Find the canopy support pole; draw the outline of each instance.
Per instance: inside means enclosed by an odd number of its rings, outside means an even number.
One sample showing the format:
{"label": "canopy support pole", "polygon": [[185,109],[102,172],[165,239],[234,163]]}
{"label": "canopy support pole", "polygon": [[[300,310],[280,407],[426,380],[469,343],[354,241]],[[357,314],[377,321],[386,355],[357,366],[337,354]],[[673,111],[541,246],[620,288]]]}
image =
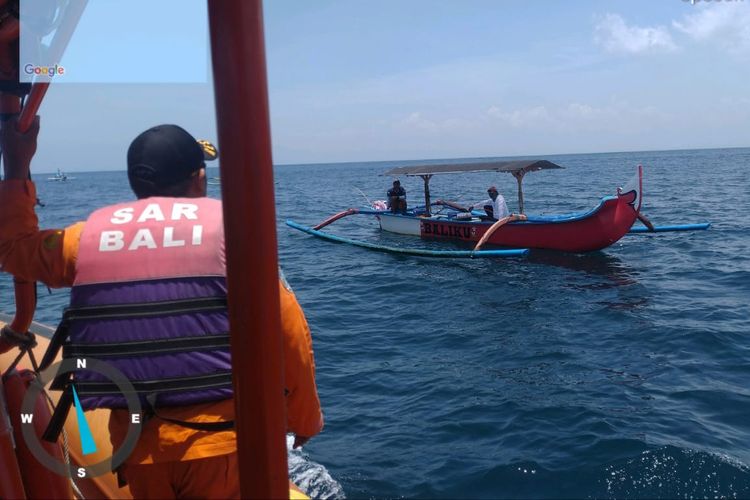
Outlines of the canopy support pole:
{"label": "canopy support pole", "polygon": [[425,209],[428,216],[431,216],[431,208],[430,197],[429,182],[432,176],[431,174],[427,175],[420,175],[424,182],[425,205]]}
{"label": "canopy support pole", "polygon": [[524,212],[524,201],[522,185],[522,181],[525,174],[524,170],[517,170],[512,172],[512,175],[516,178],[517,182],[518,197],[519,211],[522,215]]}

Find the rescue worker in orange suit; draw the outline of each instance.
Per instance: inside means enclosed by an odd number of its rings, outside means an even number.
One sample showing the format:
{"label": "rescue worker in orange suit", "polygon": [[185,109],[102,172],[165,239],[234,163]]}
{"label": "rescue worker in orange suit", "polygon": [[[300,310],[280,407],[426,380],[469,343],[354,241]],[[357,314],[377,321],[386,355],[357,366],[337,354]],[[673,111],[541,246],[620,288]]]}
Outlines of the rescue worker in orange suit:
{"label": "rescue worker in orange suit", "polygon": [[[0,135],[6,177],[0,184],[0,268],[23,279],[40,281],[52,287],[72,286],[71,305],[91,305],[92,296],[107,297],[110,302],[145,302],[162,292],[185,301],[185,296],[207,287],[226,302],[225,274],[218,277],[224,262],[220,202],[206,198],[205,159],[210,159],[211,145],[198,143],[188,132],[174,125],[155,126],[135,138],[128,151],[128,177],[138,200],[94,212],[87,223],[79,222],[61,230],[39,230],[34,208],[36,197],[35,186],[29,179],[29,165],[36,150],[39,118],[25,135],[16,131],[15,117],[3,123]],[[159,403],[152,417],[145,420],[137,445],[119,471],[135,498],[239,498],[236,433],[232,428],[219,431],[197,430],[182,424],[230,423],[235,415],[230,385],[223,384],[209,391],[188,388],[175,395],[156,395],[168,404]],[[322,429],[323,419],[316,387],[311,335],[304,314],[293,293],[280,281],[288,431],[295,434],[294,448],[301,446]],[[208,325],[202,334],[212,334],[221,339],[222,326],[227,326],[225,310],[218,313],[196,310],[160,323],[165,318],[141,318],[138,329],[128,328],[123,335],[150,334],[150,342],[164,342],[163,335],[185,336],[181,341],[194,342],[193,331],[174,331],[174,322],[200,320],[192,324]],[[140,366],[178,367],[193,366],[195,371],[213,363],[213,369],[231,372],[228,349],[200,353],[199,364],[190,359],[199,348],[148,361]],[[129,424],[129,412],[114,405],[109,422],[110,437],[115,448],[123,441]],[[106,343],[117,330],[70,324],[69,341],[84,333]],[[107,407],[109,399],[80,396],[84,408]],[[130,254],[151,255],[135,265],[119,265],[130,249]],[[137,376],[127,359],[112,360],[132,380]],[[124,350],[131,344],[121,337],[114,343]],[[118,229],[107,233],[105,225]],[[121,295],[124,289],[130,296],[124,299]],[[177,274],[170,276],[158,275],[165,272]]]}

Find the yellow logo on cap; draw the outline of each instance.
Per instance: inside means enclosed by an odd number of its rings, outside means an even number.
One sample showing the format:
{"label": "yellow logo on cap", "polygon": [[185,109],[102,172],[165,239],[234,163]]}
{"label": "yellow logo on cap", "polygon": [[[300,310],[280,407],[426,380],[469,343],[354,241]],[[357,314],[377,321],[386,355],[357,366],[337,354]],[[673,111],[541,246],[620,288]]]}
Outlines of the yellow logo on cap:
{"label": "yellow logo on cap", "polygon": [[213,160],[217,158],[217,151],[215,146],[210,142],[206,140],[197,140],[204,152],[205,160]]}

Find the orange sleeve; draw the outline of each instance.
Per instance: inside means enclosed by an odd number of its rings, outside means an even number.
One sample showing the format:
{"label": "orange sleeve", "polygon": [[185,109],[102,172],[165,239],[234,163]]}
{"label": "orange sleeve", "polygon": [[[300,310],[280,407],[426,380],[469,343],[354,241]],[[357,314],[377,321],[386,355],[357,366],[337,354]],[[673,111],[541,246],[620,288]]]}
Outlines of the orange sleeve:
{"label": "orange sleeve", "polygon": [[280,282],[282,331],[284,338],[284,347],[285,385],[288,392],[287,397],[287,424],[288,430],[300,436],[311,437],[319,433],[323,426],[323,418],[315,381],[315,367],[310,330],[303,312],[293,293],[286,289]]}
{"label": "orange sleeve", "polygon": [[40,281],[51,287],[71,286],[75,276],[75,264],[83,223],[77,223],[63,230],[53,229],[39,231],[38,220],[34,210],[36,202],[36,192],[34,184],[30,181],[14,180],[0,182],[0,255],[0,267],[3,271],[29,281]]}

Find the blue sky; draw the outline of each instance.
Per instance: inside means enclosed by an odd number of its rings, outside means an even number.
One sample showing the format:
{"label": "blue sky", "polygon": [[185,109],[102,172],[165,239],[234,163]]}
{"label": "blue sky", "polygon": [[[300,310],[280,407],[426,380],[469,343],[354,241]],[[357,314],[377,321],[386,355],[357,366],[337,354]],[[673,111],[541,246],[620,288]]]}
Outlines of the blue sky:
{"label": "blue sky", "polygon": [[[24,68],[27,63],[48,67],[58,63],[66,69],[63,75],[53,77],[53,81],[61,84],[68,83],[206,83],[208,79],[208,31],[205,0],[90,0],[73,0],[73,3],[86,3],[83,13],[78,20],[74,34],[61,60],[56,60],[54,55],[38,50],[38,29],[32,29],[35,19],[45,18],[43,8],[47,3],[21,2],[21,22],[30,27],[21,31],[20,59]],[[53,36],[44,36],[43,43],[48,46]],[[21,76],[32,82],[31,76],[22,71]]]}
{"label": "blue sky", "polygon": [[[274,0],[265,2],[266,32],[275,163],[304,163],[545,154],[716,147],[750,146],[750,0],[701,1],[694,4],[681,0],[582,0],[578,1],[528,0],[379,0]],[[176,122],[201,137],[216,139],[211,84],[53,84],[42,110],[42,135],[34,171],[122,169],[128,144],[137,133],[155,123]],[[169,26],[205,24],[205,9],[201,2],[191,2],[164,17]],[[191,64],[189,54],[201,52],[199,28],[194,39],[175,35],[173,47],[185,49],[179,64]],[[149,44],[135,39],[132,49],[148,64]]]}

